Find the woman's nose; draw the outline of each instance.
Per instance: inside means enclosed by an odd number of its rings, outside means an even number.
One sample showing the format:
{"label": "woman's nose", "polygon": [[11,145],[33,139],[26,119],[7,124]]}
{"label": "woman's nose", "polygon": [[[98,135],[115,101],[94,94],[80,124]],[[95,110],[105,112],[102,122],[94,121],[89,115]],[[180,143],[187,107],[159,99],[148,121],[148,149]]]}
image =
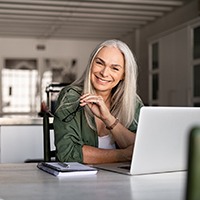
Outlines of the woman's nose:
{"label": "woman's nose", "polygon": [[106,76],[108,76],[109,72],[109,68],[105,66],[104,68],[103,66],[103,68],[100,72],[101,75],[105,77]]}

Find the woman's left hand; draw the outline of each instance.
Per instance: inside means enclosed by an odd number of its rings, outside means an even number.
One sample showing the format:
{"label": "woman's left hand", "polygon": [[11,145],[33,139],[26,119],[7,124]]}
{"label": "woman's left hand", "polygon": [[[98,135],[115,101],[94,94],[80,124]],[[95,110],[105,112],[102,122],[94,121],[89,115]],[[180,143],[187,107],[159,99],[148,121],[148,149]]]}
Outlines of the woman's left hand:
{"label": "woman's left hand", "polygon": [[104,121],[104,120],[108,118],[111,114],[102,97],[102,96],[95,95],[89,94],[85,94],[80,97],[80,106],[84,106],[87,105],[95,116],[99,118]]}

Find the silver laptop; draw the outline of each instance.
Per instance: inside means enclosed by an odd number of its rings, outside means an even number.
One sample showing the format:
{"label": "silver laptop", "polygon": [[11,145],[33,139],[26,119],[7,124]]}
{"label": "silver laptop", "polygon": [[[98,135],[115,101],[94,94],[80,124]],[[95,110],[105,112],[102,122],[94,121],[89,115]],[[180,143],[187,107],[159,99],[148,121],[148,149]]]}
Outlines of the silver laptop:
{"label": "silver laptop", "polygon": [[132,175],[159,173],[187,170],[188,139],[191,128],[197,125],[200,125],[200,108],[194,107],[143,107],[140,112],[140,114],[134,150],[131,163],[117,163],[103,164],[95,165],[96,168]]}

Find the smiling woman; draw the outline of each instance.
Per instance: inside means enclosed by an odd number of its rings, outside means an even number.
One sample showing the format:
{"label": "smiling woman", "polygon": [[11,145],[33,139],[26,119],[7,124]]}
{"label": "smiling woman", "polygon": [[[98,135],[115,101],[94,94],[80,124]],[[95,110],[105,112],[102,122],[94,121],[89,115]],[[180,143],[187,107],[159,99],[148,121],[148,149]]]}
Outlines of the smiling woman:
{"label": "smiling woman", "polygon": [[[57,150],[57,158],[61,161],[73,161],[87,163],[97,163],[114,162],[127,161],[131,160],[134,144],[140,108],[144,105],[136,93],[137,71],[137,65],[134,57],[128,46],[120,40],[107,40],[97,46],[91,55],[86,70],[81,78],[63,89],[60,93],[57,103],[57,108],[55,112],[54,122],[55,136],[55,143]],[[71,115],[70,120],[66,121],[66,117]]]}

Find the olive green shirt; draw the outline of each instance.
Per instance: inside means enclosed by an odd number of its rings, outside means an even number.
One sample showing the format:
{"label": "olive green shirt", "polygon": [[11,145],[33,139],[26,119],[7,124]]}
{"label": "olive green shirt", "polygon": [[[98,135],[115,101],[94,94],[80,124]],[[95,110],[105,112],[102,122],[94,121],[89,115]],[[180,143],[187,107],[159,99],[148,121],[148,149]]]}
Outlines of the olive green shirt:
{"label": "olive green shirt", "polygon": [[[59,161],[66,162],[83,162],[82,146],[87,145],[91,146],[98,147],[98,136],[97,132],[90,128],[87,122],[84,112],[84,108],[79,105],[79,99],[82,92],[80,88],[75,86],[68,86],[63,88],[60,93],[57,102],[57,108],[55,112],[54,119],[54,124],[55,144],[57,152],[57,157]],[[136,133],[137,127],[137,122],[139,117],[139,113],[140,109],[143,105],[140,99],[138,97],[136,107],[135,119],[128,129],[134,133]],[[95,126],[95,120],[94,124]]]}

